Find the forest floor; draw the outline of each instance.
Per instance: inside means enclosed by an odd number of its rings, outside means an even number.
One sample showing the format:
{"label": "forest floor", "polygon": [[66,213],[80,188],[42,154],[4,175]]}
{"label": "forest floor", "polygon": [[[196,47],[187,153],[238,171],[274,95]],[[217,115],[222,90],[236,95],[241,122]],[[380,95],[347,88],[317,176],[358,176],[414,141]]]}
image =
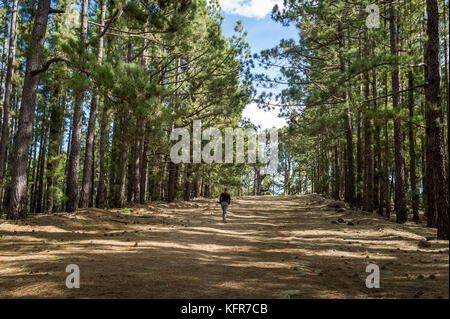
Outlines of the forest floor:
{"label": "forest floor", "polygon": [[[293,298],[449,298],[449,242],[435,240],[435,230],[410,222],[400,225],[373,214],[349,210],[340,213],[326,205],[332,201],[313,195],[242,197],[231,202],[227,224],[222,223],[220,207],[215,200],[198,199],[191,202],[157,203],[112,210],[84,209],[72,214],[64,213],[39,216],[16,222],[0,220],[0,298]],[[381,289],[367,289],[365,283],[366,267],[370,262],[380,266]],[[70,264],[77,264],[80,269],[80,289],[66,289],[66,266]],[[336,222],[340,217],[345,222]]]}

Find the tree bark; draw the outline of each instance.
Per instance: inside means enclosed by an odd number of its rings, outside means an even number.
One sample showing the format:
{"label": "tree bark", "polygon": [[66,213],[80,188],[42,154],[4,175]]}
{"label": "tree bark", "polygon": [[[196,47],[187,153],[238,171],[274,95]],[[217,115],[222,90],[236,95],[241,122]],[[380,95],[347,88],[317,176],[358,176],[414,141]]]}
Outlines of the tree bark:
{"label": "tree bark", "polygon": [[63,129],[64,111],[64,103],[61,108],[60,102],[61,88],[61,77],[55,74],[51,100],[50,109],[50,127],[48,153],[47,158],[48,156],[46,171],[47,194],[46,197],[46,213],[53,213],[55,206],[56,192],[57,194],[56,177],[57,171],[60,164],[60,141]]}
{"label": "tree bark", "polygon": [[[370,102],[366,104],[365,111],[363,115],[364,129],[364,180],[363,205],[363,210],[369,212],[373,212],[373,165],[372,142],[372,125],[370,117]],[[365,76],[364,83],[365,81],[364,94],[365,100],[368,100],[370,96],[370,76],[369,71],[366,71]],[[366,47],[369,47],[369,43],[368,38],[366,32]],[[365,54],[369,55],[369,50],[367,49]]]}
{"label": "tree bark", "polygon": [[[396,219],[397,223],[406,223],[408,214],[406,204],[405,173],[403,149],[403,134],[400,120],[397,116],[394,120],[394,139],[395,177],[395,201]],[[394,56],[398,56],[397,42],[398,44],[397,33],[395,1],[396,0],[389,0],[390,21],[390,42],[391,54]],[[393,107],[395,112],[400,113],[401,107],[399,103],[399,69],[398,65],[394,65],[391,73],[391,77],[393,94]]]}
{"label": "tree bark", "polygon": [[[195,169],[196,173],[193,182],[193,198],[195,198],[199,197],[199,178],[198,169]],[[246,184],[249,185],[249,183]]]}
{"label": "tree bark", "polygon": [[45,128],[40,145],[38,165],[38,173],[36,177],[37,189],[35,200],[35,208],[34,213],[42,213],[43,196],[44,188],[44,171],[46,156],[45,157],[47,146],[47,128]]}
{"label": "tree bark", "polygon": [[[71,140],[71,147],[68,162],[67,187],[67,199],[68,197],[66,208],[68,212],[75,212],[78,208],[78,186],[81,143],[82,110],[83,100],[84,102],[85,93],[83,89],[78,89],[75,94],[75,98],[73,110],[72,135]],[[82,44],[82,55],[87,49],[88,42],[87,39],[87,30],[88,28],[87,15],[89,0],[83,0],[82,4],[81,21],[81,32],[80,36]]]}
{"label": "tree bark", "polygon": [[[390,217],[390,184],[389,177],[390,155],[389,129],[389,119],[386,119],[384,130],[385,143],[384,148],[384,155],[383,184],[384,194],[383,196],[384,200],[384,204],[385,214],[388,220]],[[388,75],[386,72],[384,82],[385,95],[387,96],[388,88]],[[385,101],[385,110],[387,113],[388,99],[386,96]]]}
{"label": "tree bark", "polygon": [[409,148],[410,166],[410,177],[411,199],[411,203],[413,216],[412,219],[414,221],[419,221],[419,195],[417,187],[416,162],[415,142],[415,138],[414,129],[412,124],[414,115],[414,91],[413,89],[414,85],[414,81],[412,71],[408,72],[409,91],[408,95],[409,117],[410,122],[408,129]]}
{"label": "tree bark", "polygon": [[128,116],[124,114],[122,118],[121,124],[122,130],[122,139],[120,147],[120,166],[119,189],[118,199],[117,203],[118,207],[122,207],[124,202],[125,197],[125,193],[127,164],[127,149],[128,151],[127,142],[127,132],[128,132],[127,128]]}
{"label": "tree bark", "polygon": [[[373,203],[373,209],[378,211],[379,215],[383,215],[382,209],[380,213],[380,183],[381,161],[381,156],[380,154],[381,150],[380,133],[381,129],[378,119],[374,119],[374,127],[375,125],[374,133],[374,137],[375,147],[373,151],[373,197],[372,195]],[[374,101],[373,110],[378,113],[377,93],[378,89],[377,73],[374,69],[372,76],[372,89]]]}
{"label": "tree bark", "polygon": [[126,136],[122,136],[121,125],[122,120],[120,114],[116,113],[113,117],[112,129],[113,127],[112,139],[110,155],[110,159],[108,167],[109,174],[109,190],[108,195],[110,206],[118,207],[119,197],[119,175],[121,165],[120,158],[120,141]]}
{"label": "tree bark", "polygon": [[426,123],[427,145],[427,152],[430,156],[430,161],[426,164],[431,167],[433,183],[437,212],[437,235],[438,239],[449,239],[449,211],[448,186],[446,172],[444,141],[444,133],[443,129],[440,90],[440,53],[439,30],[439,13],[437,0],[426,0],[427,16],[427,26],[426,30],[428,38],[425,49],[426,81],[425,93],[426,105]]}
{"label": "tree bark", "polygon": [[128,183],[126,183],[126,188],[127,202],[129,203],[134,202],[133,196],[134,194],[134,184],[133,186],[134,179],[133,175],[135,154],[135,146],[134,144],[130,147],[129,152],[129,157],[127,171]]}
{"label": "tree bark", "polygon": [[99,174],[96,203],[96,207],[103,208],[105,207],[106,194],[105,177],[105,166],[106,162],[105,157],[108,147],[108,139],[109,133],[108,124],[110,116],[109,115],[109,109],[105,104],[103,107],[100,126],[99,152]]}
{"label": "tree bark", "polygon": [[9,204],[7,219],[14,219],[25,218],[27,214],[26,200],[27,192],[27,176],[28,150],[32,135],[36,95],[37,87],[39,82],[40,74],[34,74],[32,73],[40,68],[41,56],[41,52],[45,39],[51,0],[39,0],[37,12],[35,18],[27,57],[25,77],[24,81],[18,126],[13,145],[11,179],[10,187]]}
{"label": "tree bark", "polygon": [[140,176],[141,168],[141,159],[143,152],[143,137],[145,129],[144,126],[144,122],[143,118],[138,114],[138,118],[136,122],[137,134],[134,147],[134,151],[132,171],[132,193],[133,191],[132,201],[135,203],[141,203],[140,197],[141,193],[140,190],[141,180]]}
{"label": "tree bark", "polygon": [[[177,184],[176,176],[178,172],[178,165],[174,163],[173,163],[171,159],[169,159],[168,168],[168,174],[169,172],[167,187],[168,192],[167,201],[169,202],[173,202],[175,198],[176,194],[176,182]],[[175,81],[177,85],[179,83],[181,70],[180,69],[181,62],[180,59],[177,59],[176,64],[176,70]],[[168,130],[172,130],[176,127],[175,123],[171,123]],[[178,107],[175,102],[174,107],[177,111]]]}
{"label": "tree bark", "polygon": [[[356,145],[356,197],[355,201],[356,207],[361,208],[363,200],[362,196],[363,188],[363,154],[362,131],[362,127],[361,110],[357,109],[356,112],[356,136],[357,140]],[[359,77],[359,94],[361,97],[364,96],[364,79],[361,74]],[[361,58],[363,57],[362,50],[362,35],[359,38],[359,57]]]}
{"label": "tree bark", "polygon": [[[345,101],[344,126],[346,139],[346,163],[345,186],[345,201],[351,205],[349,206],[355,206],[355,183],[354,160],[353,130],[351,120],[351,116],[349,100],[349,96],[347,86],[343,94],[343,98]],[[341,22],[338,23],[339,47],[340,51],[344,50],[345,45]],[[340,68],[342,73],[345,74],[346,72],[346,66],[344,57],[342,51],[339,55],[340,63]]]}
{"label": "tree bark", "polygon": [[[10,119],[11,97],[13,86],[13,77],[15,66],[15,60],[17,40],[17,27],[18,5],[18,0],[14,0],[11,12],[10,33],[9,42],[8,59],[5,83],[5,93],[3,105],[3,114],[2,129],[0,141],[0,195],[3,190],[4,173],[6,160],[6,149],[9,141]],[[4,95],[0,95],[0,101],[3,96]]]}
{"label": "tree bark", "polygon": [[[92,182],[93,176],[92,172],[93,166],[94,143],[96,122],[98,110],[99,99],[98,88],[94,87],[92,94],[92,97],[86,139],[85,158],[83,172],[82,185],[80,195],[80,202],[79,204],[80,208],[84,208],[88,207],[90,198],[92,193],[93,184]],[[97,57],[97,61],[99,65],[101,64],[103,59],[104,37],[100,37],[99,41]],[[105,23],[106,5],[107,0],[101,0],[100,23],[103,27]],[[104,28],[100,27],[99,33],[101,34]]]}
{"label": "tree bark", "polygon": [[[444,35],[444,60],[445,78],[444,76],[446,94],[447,104],[447,155],[450,157],[450,145],[449,147],[450,139],[450,83],[449,65],[448,57],[449,49],[450,42],[448,42],[448,33]],[[446,1],[443,2],[444,26],[444,30],[448,30],[448,26],[447,11],[447,5]],[[450,174],[450,158],[447,157],[447,173]],[[449,178],[448,174],[447,179]]]}
{"label": "tree bark", "polygon": [[[8,34],[9,22],[8,13],[5,9],[4,20],[4,27],[3,32],[4,36],[2,46],[2,54],[0,62],[1,67],[0,78],[0,128],[2,128],[2,121],[4,101],[3,98],[5,90],[6,78],[6,69],[7,61],[8,53],[7,55],[8,49]],[[1,139],[2,130],[0,129],[0,139]],[[6,4],[4,8],[6,9]]]}
{"label": "tree bark", "polygon": [[[338,144],[334,144],[334,156],[333,177],[333,197],[336,201],[340,199],[340,192],[339,185],[340,187],[339,168],[339,155]],[[301,191],[301,179],[299,179],[300,185],[300,193]]]}
{"label": "tree bark", "polygon": [[175,198],[176,192],[176,180],[175,178],[177,169],[178,169],[177,165],[170,160],[169,161],[167,170],[169,175],[168,178],[167,189],[168,187],[167,200],[169,202],[173,202]]}
{"label": "tree bark", "polygon": [[192,171],[191,163],[186,163],[185,166],[185,171],[186,171],[185,175],[184,188],[184,192],[183,197],[184,201],[190,201],[191,197],[191,191],[192,185],[191,181]]}
{"label": "tree bark", "polygon": [[425,140],[425,150],[426,148],[425,155],[425,164],[426,168],[425,169],[424,184],[425,206],[425,213],[427,220],[427,227],[434,228],[437,226],[437,211],[436,202],[433,183],[433,167],[432,167],[433,155],[430,151],[430,147],[428,146],[429,142],[429,137],[426,133]]}
{"label": "tree bark", "polygon": [[147,122],[144,135],[144,142],[141,160],[140,175],[140,202],[141,204],[145,203],[146,199],[147,186],[148,168],[148,158],[150,154],[149,149],[151,129],[151,125]]}

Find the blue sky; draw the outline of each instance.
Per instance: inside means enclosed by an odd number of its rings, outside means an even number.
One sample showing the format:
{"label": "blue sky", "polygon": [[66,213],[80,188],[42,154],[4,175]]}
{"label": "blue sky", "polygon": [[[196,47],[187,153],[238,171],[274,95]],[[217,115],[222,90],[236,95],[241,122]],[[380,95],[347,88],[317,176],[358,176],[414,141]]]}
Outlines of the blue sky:
{"label": "blue sky", "polygon": [[[244,27],[248,34],[246,39],[251,47],[252,53],[258,53],[262,50],[274,47],[279,43],[281,39],[297,38],[297,32],[294,26],[284,27],[279,23],[273,21],[270,15],[273,5],[277,3],[279,4],[283,1],[275,0],[219,0],[224,18],[223,27],[222,25],[223,33],[227,36],[233,36],[236,21],[241,20]],[[263,128],[270,128],[274,126],[278,128],[284,126],[286,122],[283,118],[279,118],[277,110],[266,112],[260,109],[254,104],[249,104],[244,111],[243,116],[250,119],[253,123],[259,125]],[[257,67],[253,72],[260,73],[265,71],[262,68]]]}

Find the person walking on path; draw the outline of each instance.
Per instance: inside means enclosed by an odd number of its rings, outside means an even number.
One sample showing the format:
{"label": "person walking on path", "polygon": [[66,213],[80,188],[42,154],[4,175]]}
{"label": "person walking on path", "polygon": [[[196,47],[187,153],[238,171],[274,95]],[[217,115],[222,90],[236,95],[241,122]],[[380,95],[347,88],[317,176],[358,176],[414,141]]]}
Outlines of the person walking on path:
{"label": "person walking on path", "polygon": [[220,196],[219,201],[222,207],[223,215],[223,222],[226,223],[227,223],[226,217],[227,213],[227,209],[231,202],[231,197],[229,193],[227,188],[225,188],[223,193]]}

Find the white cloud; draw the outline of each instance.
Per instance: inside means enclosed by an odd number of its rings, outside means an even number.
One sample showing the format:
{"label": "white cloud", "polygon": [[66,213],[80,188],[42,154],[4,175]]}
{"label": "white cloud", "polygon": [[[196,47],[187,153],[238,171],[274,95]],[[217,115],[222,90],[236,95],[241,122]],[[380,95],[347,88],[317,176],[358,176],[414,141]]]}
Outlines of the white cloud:
{"label": "white cloud", "polygon": [[278,109],[267,111],[258,108],[257,103],[252,103],[247,105],[243,111],[243,117],[248,118],[253,124],[261,126],[261,129],[269,129],[273,127],[281,128],[287,124],[286,119],[278,117]]}
{"label": "white cloud", "polygon": [[251,18],[265,18],[267,14],[270,14],[275,4],[277,4],[281,9],[283,1],[281,0],[219,0],[222,10],[228,13],[234,14]]}

